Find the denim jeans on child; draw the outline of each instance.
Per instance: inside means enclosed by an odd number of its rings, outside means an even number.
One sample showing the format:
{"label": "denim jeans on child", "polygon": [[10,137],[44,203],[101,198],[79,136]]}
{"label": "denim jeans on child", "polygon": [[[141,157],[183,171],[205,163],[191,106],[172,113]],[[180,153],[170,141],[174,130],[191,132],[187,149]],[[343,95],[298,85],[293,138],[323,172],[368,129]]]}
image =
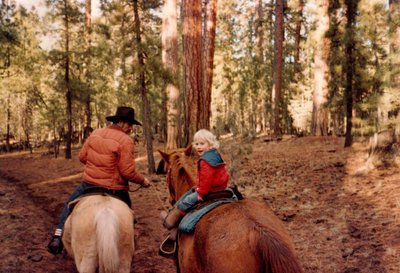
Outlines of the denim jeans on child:
{"label": "denim jeans on child", "polygon": [[177,202],[176,206],[179,210],[183,211],[187,211],[189,210],[199,202],[197,198],[198,198],[198,193],[193,189],[191,189],[182,196]]}

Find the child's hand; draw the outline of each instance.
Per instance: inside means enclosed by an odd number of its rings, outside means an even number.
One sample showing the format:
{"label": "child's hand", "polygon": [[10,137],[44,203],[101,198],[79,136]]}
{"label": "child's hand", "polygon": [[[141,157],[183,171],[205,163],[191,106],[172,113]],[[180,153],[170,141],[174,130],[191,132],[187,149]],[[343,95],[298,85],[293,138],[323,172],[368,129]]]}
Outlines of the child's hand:
{"label": "child's hand", "polygon": [[199,195],[197,196],[197,200],[201,202],[204,201],[202,197]]}

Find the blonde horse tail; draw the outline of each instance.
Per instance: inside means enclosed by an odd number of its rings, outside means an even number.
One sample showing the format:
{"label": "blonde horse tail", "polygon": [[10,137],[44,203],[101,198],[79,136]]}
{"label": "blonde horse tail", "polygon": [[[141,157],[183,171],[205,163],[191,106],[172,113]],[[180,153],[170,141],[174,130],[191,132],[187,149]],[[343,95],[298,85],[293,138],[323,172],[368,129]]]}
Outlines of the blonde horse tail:
{"label": "blonde horse tail", "polygon": [[96,227],[97,243],[99,263],[99,273],[113,273],[118,272],[119,264],[120,264],[118,248],[119,234],[119,220],[115,212],[109,208],[105,208],[98,212],[95,218]]}
{"label": "blonde horse tail", "polygon": [[259,230],[256,229],[259,236],[258,241],[258,246],[260,251],[262,251],[266,272],[277,273],[303,273],[303,271],[298,260],[289,240],[274,232],[270,230],[263,228],[259,227]]}

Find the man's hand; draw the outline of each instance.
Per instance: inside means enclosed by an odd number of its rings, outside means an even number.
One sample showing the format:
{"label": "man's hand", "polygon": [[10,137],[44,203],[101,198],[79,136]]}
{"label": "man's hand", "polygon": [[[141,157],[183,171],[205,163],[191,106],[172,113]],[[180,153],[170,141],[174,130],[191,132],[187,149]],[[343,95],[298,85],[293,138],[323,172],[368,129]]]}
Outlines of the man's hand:
{"label": "man's hand", "polygon": [[141,185],[145,188],[147,188],[151,186],[151,185],[150,181],[146,178],[145,177],[143,184]]}

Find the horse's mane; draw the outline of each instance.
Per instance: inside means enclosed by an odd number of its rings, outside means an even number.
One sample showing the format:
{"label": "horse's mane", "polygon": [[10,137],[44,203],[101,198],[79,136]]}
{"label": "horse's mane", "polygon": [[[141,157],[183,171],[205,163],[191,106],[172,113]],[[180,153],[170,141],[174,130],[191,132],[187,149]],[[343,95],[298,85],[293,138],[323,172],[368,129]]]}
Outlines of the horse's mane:
{"label": "horse's mane", "polygon": [[187,149],[178,149],[167,153],[159,151],[163,159],[165,166],[166,171],[167,169],[167,185],[169,189],[170,195],[170,203],[173,204],[188,190],[196,184],[196,167],[197,157],[192,155],[192,150],[190,145]]}

